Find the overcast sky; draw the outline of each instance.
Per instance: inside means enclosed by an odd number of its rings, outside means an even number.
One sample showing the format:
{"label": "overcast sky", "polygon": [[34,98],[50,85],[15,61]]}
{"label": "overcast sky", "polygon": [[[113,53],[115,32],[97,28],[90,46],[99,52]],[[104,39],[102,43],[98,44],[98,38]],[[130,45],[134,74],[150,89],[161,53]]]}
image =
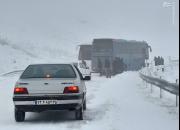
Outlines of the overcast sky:
{"label": "overcast sky", "polygon": [[179,0],[176,0],[176,24],[172,25],[172,13],[171,8],[163,8],[162,4],[165,1],[172,2],[172,0],[0,0],[0,35],[8,38],[13,41],[26,42],[36,42],[41,44],[46,43],[50,44],[53,42],[59,43],[59,47],[66,45],[74,47],[80,43],[88,43],[92,42],[93,38],[112,38],[136,40],[145,40],[153,47],[153,55],[158,55],[179,57],[179,42],[178,38],[179,14]]}

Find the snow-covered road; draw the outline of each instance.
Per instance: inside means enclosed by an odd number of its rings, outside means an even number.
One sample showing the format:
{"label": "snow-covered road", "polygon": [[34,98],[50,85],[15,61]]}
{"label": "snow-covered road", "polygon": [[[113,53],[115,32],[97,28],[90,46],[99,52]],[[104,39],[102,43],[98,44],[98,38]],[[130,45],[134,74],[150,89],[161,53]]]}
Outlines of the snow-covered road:
{"label": "snow-covered road", "polygon": [[174,113],[169,114],[167,107],[163,107],[155,103],[158,98],[154,98],[148,97],[144,87],[142,86],[142,82],[136,72],[128,72],[110,79],[106,79],[102,77],[94,76],[92,81],[86,83],[88,91],[88,109],[85,113],[85,121],[75,121],[74,118],[73,112],[55,112],[33,113],[28,113],[26,117],[26,121],[22,123],[17,123],[14,121],[13,108],[12,96],[13,88],[14,84],[18,77],[17,76],[5,77],[0,77],[0,127],[1,130],[25,130],[23,129],[30,130],[47,130],[110,130],[179,130],[179,116],[178,110]]}

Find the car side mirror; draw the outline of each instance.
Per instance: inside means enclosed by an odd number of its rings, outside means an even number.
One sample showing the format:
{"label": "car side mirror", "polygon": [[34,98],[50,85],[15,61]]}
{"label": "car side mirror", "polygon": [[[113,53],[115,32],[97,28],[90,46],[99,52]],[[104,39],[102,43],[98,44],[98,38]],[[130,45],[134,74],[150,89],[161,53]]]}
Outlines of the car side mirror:
{"label": "car side mirror", "polygon": [[91,80],[91,76],[86,76],[82,79],[85,81],[90,81]]}

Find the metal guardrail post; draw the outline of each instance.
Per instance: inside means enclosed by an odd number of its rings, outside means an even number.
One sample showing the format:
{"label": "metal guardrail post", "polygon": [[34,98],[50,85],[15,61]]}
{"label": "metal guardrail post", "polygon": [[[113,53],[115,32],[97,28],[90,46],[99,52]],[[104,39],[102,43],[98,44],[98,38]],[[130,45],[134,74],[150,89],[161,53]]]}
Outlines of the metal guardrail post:
{"label": "metal guardrail post", "polygon": [[151,83],[151,93],[153,93],[153,85]]}
{"label": "metal guardrail post", "polygon": [[143,83],[147,83],[144,85],[147,85],[149,83],[151,86],[151,94],[153,91],[153,85],[154,85],[160,88],[160,98],[163,98],[163,91],[166,91],[172,94],[176,95],[176,107],[178,107],[179,103],[179,80],[175,80],[178,82],[176,83],[169,83],[169,82],[162,79],[162,77],[160,77],[160,79],[154,77],[148,76],[147,76],[144,74],[140,73],[140,76],[143,81]]}
{"label": "metal guardrail post", "polygon": [[[162,98],[162,88],[160,86],[160,98]],[[160,78],[161,79],[162,79],[161,75]]]}
{"label": "metal guardrail post", "polygon": [[148,84],[145,80],[145,85],[147,89],[148,85]]}
{"label": "metal guardrail post", "polygon": [[160,87],[160,98],[164,97],[162,95],[162,89]]}
{"label": "metal guardrail post", "polygon": [[178,95],[176,95],[176,106],[177,108],[179,104],[178,103],[179,99],[178,101]]}

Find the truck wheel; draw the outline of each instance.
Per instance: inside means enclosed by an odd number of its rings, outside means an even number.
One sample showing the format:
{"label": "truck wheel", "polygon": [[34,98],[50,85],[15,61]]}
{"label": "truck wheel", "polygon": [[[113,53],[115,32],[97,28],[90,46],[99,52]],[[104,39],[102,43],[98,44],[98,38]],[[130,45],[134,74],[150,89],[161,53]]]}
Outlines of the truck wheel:
{"label": "truck wheel", "polygon": [[83,107],[82,107],[78,109],[77,109],[75,113],[76,120],[83,120]]}
{"label": "truck wheel", "polygon": [[23,122],[25,119],[25,112],[19,110],[15,108],[15,118],[16,122]]}

